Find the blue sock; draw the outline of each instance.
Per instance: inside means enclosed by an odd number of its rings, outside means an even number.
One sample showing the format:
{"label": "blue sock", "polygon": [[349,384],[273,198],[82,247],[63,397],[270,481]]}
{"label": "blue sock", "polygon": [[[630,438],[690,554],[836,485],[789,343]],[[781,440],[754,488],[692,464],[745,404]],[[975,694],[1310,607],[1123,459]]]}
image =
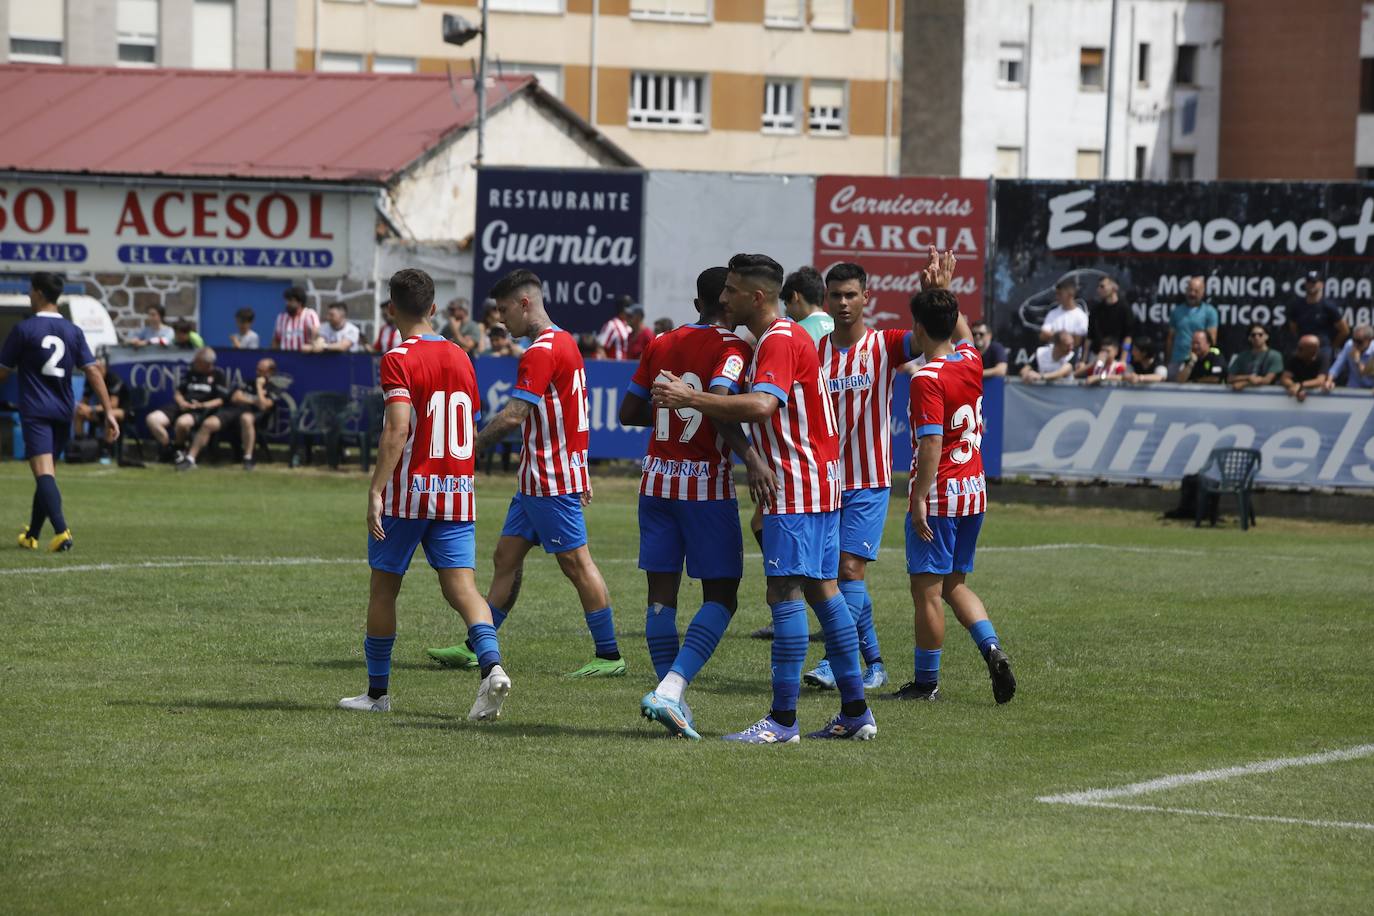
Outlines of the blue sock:
{"label": "blue sock", "polygon": [[367,635],[364,640],[364,650],[369,681],[369,695],[374,699],[388,693],[392,651],[396,636],[379,637]]}
{"label": "blue sock", "polygon": [[986,658],[990,646],[1001,644],[990,620],[985,619],[974,624],[969,629],[970,635],[976,644],[980,653]]}
{"label": "blue sock", "polygon": [[917,685],[933,685],[938,684],[941,654],[941,649],[927,650],[916,648],[914,652],[914,665],[915,675],[913,679]]}
{"label": "blue sock", "polygon": [[656,675],[660,681],[665,677],[677,656],[679,648],[679,638],[676,621],[676,609],[657,603],[648,605],[646,612],[645,634],[649,652]]}
{"label": "blue sock", "polygon": [[36,478],[37,491],[45,507],[47,516],[51,523],[56,534],[60,534],[68,529],[63,515],[61,495],[53,475],[43,475]]}
{"label": "blue sock", "polygon": [[836,594],[829,599],[812,605],[825,635],[826,653],[843,703],[864,700],[864,692],[859,655],[859,637],[844,594]]}
{"label": "blue sock", "polygon": [[864,580],[840,580],[839,586],[854,619],[861,653],[865,664],[871,665],[881,661],[881,657],[876,630],[873,623],[873,606]]}
{"label": "blue sock", "polygon": [[493,628],[498,631],[507,618],[508,612],[502,609],[496,607],[488,603],[493,622]]}
{"label": "blue sock", "polygon": [[33,498],[31,510],[31,518],[28,533],[29,537],[38,538],[47,516],[46,502],[40,491],[36,486]]}
{"label": "blue sock", "polygon": [[478,664],[481,671],[486,673],[492,665],[500,664],[501,658],[494,624],[476,623],[468,627],[468,640],[478,657]]}
{"label": "blue sock", "polygon": [[809,634],[804,602],[798,600],[791,600],[771,605],[774,635],[771,653],[773,702],[771,711],[790,713],[795,721],[795,713],[800,686],[801,672],[805,661]]}
{"label": "blue sock", "polygon": [[682,647],[671,665],[671,670],[690,683],[714,652],[732,617],[725,606],[716,602],[705,602],[692,620],[685,634]]}
{"label": "blue sock", "polygon": [[586,622],[593,638],[597,657],[616,659],[620,657],[615,635],[612,610],[609,606],[592,612],[585,613]]}

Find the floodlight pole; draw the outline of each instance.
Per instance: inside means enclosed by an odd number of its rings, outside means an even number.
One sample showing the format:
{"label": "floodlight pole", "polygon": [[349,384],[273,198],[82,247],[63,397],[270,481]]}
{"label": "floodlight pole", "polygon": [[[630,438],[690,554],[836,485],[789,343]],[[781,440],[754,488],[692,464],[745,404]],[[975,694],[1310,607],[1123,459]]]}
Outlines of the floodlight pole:
{"label": "floodlight pole", "polygon": [[[1107,179],[1110,173],[1112,138],[1112,120],[1114,101],[1116,64],[1115,59],[1117,35],[1118,0],[1112,0],[1109,44],[1107,58],[1106,103],[1105,132],[1101,178]],[[482,6],[485,10],[485,0]]]}
{"label": "floodlight pole", "polygon": [[483,163],[485,148],[487,45],[488,13],[488,0],[479,0],[481,18],[480,29],[479,63],[478,67],[476,93],[477,105],[477,149],[475,165],[479,166]]}

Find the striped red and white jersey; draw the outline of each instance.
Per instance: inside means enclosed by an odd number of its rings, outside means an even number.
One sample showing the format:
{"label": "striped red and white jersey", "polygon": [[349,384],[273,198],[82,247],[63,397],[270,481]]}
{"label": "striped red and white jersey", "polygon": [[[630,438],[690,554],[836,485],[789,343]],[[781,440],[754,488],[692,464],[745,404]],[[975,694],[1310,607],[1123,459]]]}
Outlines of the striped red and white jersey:
{"label": "striped red and white jersey", "polygon": [[383,493],[383,515],[400,518],[475,522],[474,469],[474,442],[480,399],[474,368],[467,354],[458,346],[435,334],[408,338],[381,358],[380,378],[385,402],[410,404],[409,430],[401,457]]}
{"label": "striped red and white jersey", "polygon": [[[919,497],[926,499],[928,516],[965,516],[986,512],[987,496],[981,452],[981,442],[984,428],[983,414],[982,356],[970,341],[960,341],[953,353],[933,360],[917,370],[911,381],[910,421],[912,433],[912,451],[911,486],[917,479],[918,441],[923,435],[943,435],[942,451],[935,480],[929,492]],[[913,504],[918,495],[911,491],[909,498]]]}
{"label": "striped red and white jersey", "polygon": [[901,366],[912,359],[911,332],[898,329],[881,330],[867,329],[859,341],[847,348],[836,347],[831,334],[822,337],[818,345],[820,362],[834,406],[840,436],[839,453],[844,489],[890,488],[891,482],[891,404],[895,378]]}
{"label": "striped red and white jersey", "polygon": [[[735,493],[728,448],[712,421],[697,410],[657,408],[642,467],[640,494],[679,500],[707,500],[735,498]],[[674,373],[696,390],[709,390],[717,385],[738,393],[745,369],[752,357],[752,348],[730,330],[715,325],[689,324],[654,338],[649,344],[627,389],[648,402],[653,381],[664,370]]]}
{"label": "striped red and white jersey", "polygon": [[830,512],[840,507],[842,481],[838,458],[838,439],[833,407],[820,366],[815,343],[803,327],[781,316],[759,337],[747,378],[751,391],[771,394],[782,403],[767,422],[751,424],[750,435],[755,448],[774,471],[779,486],[774,504],[763,507],[766,514],[792,514]]}
{"label": "striped red and white jersey", "polygon": [[574,339],[567,331],[551,326],[537,337],[520,359],[516,386],[511,396],[529,402],[534,407],[523,423],[523,444],[519,469],[520,493],[533,496],[553,496],[584,492],[589,486],[587,455],[589,436],[589,413],[584,362]]}
{"label": "striped red and white jersey", "polygon": [[607,359],[622,360],[628,358],[628,349],[630,337],[632,332],[627,322],[618,317],[612,317],[601,329],[598,334],[598,340],[605,352]]}
{"label": "striped red and white jersey", "polygon": [[399,331],[394,325],[384,321],[380,327],[373,347],[375,351],[384,353],[401,344],[401,337]]}
{"label": "striped red and white jersey", "polygon": [[287,351],[301,351],[305,348],[307,332],[311,341],[318,334],[320,323],[319,314],[306,306],[293,316],[284,311],[277,315],[274,330],[278,348]]}

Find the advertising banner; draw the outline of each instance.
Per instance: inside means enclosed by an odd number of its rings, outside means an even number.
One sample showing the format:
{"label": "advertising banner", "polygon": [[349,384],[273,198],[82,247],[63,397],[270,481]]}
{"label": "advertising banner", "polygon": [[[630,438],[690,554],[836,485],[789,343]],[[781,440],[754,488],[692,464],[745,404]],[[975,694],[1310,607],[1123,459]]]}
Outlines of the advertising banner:
{"label": "advertising banner", "polygon": [[867,318],[876,327],[910,327],[909,299],[919,288],[919,273],[928,261],[928,249],[953,250],[959,261],[953,288],[971,321],[984,316],[983,285],[987,228],[987,181],[960,179],[822,176],[816,180],[814,262],[823,275],[835,262],[855,261],[865,268],[872,297]]}
{"label": "advertising banner", "polygon": [[989,280],[995,311],[995,337],[1012,349],[1018,362],[1038,343],[1037,333],[1054,303],[1054,284],[1067,274],[1078,279],[1080,301],[1090,309],[1097,304],[1097,285],[1104,275],[1114,278],[1137,323],[1136,336],[1147,333],[1162,350],[1171,309],[1183,301],[1188,277],[1199,274],[1206,279],[1206,298],[1219,312],[1219,347],[1228,357],[1245,347],[1248,324],[1258,323],[1271,328],[1271,344],[1282,351],[1292,345],[1284,327],[1304,294],[1306,272],[1317,269],[1327,277],[1326,299],[1342,308],[1351,326],[1370,321],[1374,282],[1374,186],[1353,183],[1000,181],[996,183],[996,243]]}
{"label": "advertising banner", "polygon": [[639,301],[642,260],[643,173],[622,171],[484,168],[479,170],[474,261],[474,299],[480,301],[500,278],[518,267],[532,270],[542,279],[548,312],[557,324],[573,333],[595,331],[614,314],[616,301],[623,295]]}
{"label": "advertising banner", "polygon": [[1215,447],[1255,448],[1263,454],[1258,483],[1296,487],[1374,488],[1374,399],[1363,393],[1336,392],[1314,396],[1299,404],[1277,389],[1236,392],[1167,385],[1130,389],[1050,385],[1025,385],[1013,381],[1005,386],[1003,474],[1043,474],[1067,478],[1168,483],[1199,470]]}
{"label": "advertising banner", "polygon": [[[350,253],[350,193],[315,192],[250,189],[236,190],[224,184],[157,186],[0,180],[0,272],[30,272],[37,270],[300,277],[354,275],[371,271],[371,264],[354,265]],[[372,196],[364,194],[364,210],[371,214]]]}

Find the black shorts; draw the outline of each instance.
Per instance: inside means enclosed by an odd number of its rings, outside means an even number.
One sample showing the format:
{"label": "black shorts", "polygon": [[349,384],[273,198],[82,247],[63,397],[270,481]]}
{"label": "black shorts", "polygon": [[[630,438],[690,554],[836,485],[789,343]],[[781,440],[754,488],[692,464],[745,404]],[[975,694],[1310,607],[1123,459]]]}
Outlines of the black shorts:
{"label": "black shorts", "polygon": [[195,409],[193,410],[181,410],[177,411],[171,415],[171,425],[175,426],[183,416],[188,416],[192,417],[192,429],[198,429],[204,421],[213,411],[202,409]]}
{"label": "black shorts", "polygon": [[237,429],[241,417],[245,414],[253,414],[257,413],[251,408],[243,405],[228,405],[217,410],[215,414],[220,420],[223,429]]}

